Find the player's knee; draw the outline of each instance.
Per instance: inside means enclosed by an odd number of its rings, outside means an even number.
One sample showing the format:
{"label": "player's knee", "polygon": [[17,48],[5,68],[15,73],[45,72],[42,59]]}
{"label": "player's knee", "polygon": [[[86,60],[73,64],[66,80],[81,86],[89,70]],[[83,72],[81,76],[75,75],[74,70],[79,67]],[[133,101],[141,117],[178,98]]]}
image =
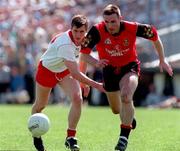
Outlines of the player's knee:
{"label": "player's knee", "polygon": [[131,103],[132,99],[129,95],[125,94],[123,94],[122,93],[121,98],[122,103],[126,103],[127,104]]}
{"label": "player's knee", "polygon": [[81,105],[83,100],[82,99],[81,95],[77,93],[75,93],[74,95],[73,93],[72,99],[73,103],[77,105]]}

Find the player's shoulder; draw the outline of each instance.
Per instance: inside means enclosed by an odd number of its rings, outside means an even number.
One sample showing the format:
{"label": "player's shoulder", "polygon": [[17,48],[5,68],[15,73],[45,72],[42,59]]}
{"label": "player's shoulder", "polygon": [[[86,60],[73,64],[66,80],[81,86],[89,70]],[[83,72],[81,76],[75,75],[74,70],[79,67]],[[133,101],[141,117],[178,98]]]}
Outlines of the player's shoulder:
{"label": "player's shoulder", "polygon": [[126,25],[124,26],[132,27],[137,26],[137,22],[128,21],[122,20],[122,22],[121,20],[122,24]]}
{"label": "player's shoulder", "polygon": [[72,42],[69,34],[69,31],[67,31],[56,35],[51,41],[51,43],[55,44],[53,45],[59,45],[57,46],[62,45],[71,45]]}
{"label": "player's shoulder", "polygon": [[94,26],[98,29],[106,27],[105,26],[105,25],[104,21],[100,21],[102,22],[96,23]]}
{"label": "player's shoulder", "polygon": [[71,37],[70,39],[69,31],[68,31],[61,33],[57,38],[58,41],[61,41],[61,43],[67,43],[67,44],[71,42]]}
{"label": "player's shoulder", "polygon": [[125,29],[128,30],[132,31],[137,29],[138,24],[137,23],[137,22],[128,21],[122,20],[121,23],[122,27],[123,25]]}

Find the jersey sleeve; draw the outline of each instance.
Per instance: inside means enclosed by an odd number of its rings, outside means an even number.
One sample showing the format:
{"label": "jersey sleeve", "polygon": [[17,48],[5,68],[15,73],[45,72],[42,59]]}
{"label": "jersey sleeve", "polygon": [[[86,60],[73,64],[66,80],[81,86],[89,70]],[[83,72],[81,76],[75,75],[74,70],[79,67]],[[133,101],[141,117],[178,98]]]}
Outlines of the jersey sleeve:
{"label": "jersey sleeve", "polygon": [[137,24],[138,26],[136,35],[139,37],[140,37],[154,41],[156,41],[158,39],[158,35],[157,31],[155,27],[147,24],[141,24],[139,23]]}
{"label": "jersey sleeve", "polygon": [[59,57],[66,60],[71,61],[76,61],[76,57],[74,52],[73,51],[74,47],[73,49],[73,46],[69,45],[61,45],[63,46],[59,46],[58,49],[58,55],[57,53],[58,57]]}
{"label": "jersey sleeve", "polygon": [[94,25],[89,31],[86,37],[83,46],[82,44],[82,48],[80,52],[88,54],[90,53],[92,48],[94,48],[94,47],[100,40],[100,34],[98,30]]}

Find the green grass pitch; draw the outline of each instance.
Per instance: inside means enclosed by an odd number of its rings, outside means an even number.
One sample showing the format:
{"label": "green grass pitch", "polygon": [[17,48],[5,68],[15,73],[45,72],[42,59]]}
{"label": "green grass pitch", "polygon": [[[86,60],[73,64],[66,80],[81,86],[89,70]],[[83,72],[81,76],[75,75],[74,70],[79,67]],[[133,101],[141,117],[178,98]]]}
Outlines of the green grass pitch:
{"label": "green grass pitch", "polygon": [[[170,109],[166,110],[152,109],[136,108],[136,116],[138,124],[136,130],[132,131],[131,135],[129,139],[129,143],[127,151],[180,151],[180,113],[178,109]],[[92,107],[84,106],[83,108],[81,120],[80,121],[78,127],[77,135],[81,149],[81,151],[113,151],[115,145],[117,141],[119,133],[119,119],[118,115],[113,115],[109,107]],[[31,135],[27,128],[27,121],[30,114],[31,106],[29,105],[0,105],[0,151],[36,151],[33,147],[32,142]],[[48,133],[43,136],[44,141],[47,151],[65,151],[64,142],[66,135],[67,122],[67,118],[69,107],[65,107],[58,105],[49,105],[44,111],[48,116],[51,122],[51,127]]]}

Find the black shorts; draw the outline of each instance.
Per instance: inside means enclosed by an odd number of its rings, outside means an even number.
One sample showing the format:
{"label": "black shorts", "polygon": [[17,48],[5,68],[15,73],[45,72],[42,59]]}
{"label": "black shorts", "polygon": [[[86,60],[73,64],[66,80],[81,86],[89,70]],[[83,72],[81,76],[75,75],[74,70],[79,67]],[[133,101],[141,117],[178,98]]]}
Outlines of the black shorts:
{"label": "black shorts", "polygon": [[124,66],[120,67],[116,67],[109,65],[104,68],[103,69],[103,75],[104,87],[107,92],[111,92],[120,90],[119,85],[119,83],[122,77],[127,73],[131,72],[136,73],[139,77],[140,69],[140,62],[138,61],[134,62],[132,62]]}

